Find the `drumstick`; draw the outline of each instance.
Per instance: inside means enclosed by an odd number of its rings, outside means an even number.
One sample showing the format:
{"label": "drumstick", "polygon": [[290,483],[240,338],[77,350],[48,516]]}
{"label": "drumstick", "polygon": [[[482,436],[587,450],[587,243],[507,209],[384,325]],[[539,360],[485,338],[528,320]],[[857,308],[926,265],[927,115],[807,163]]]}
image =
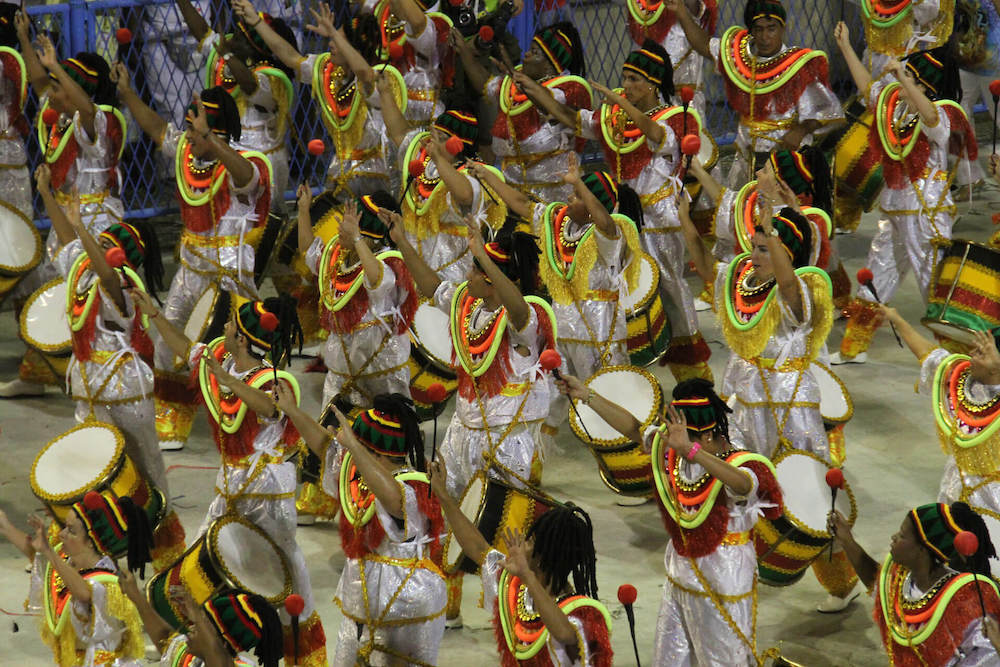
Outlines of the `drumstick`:
{"label": "drumstick", "polygon": [[996,120],[998,107],[998,103],[1000,103],[1000,79],[995,79],[989,84],[989,88],[994,104],[992,136],[992,153],[996,153],[997,135],[997,127]]}
{"label": "drumstick", "polygon": [[[553,349],[547,349],[539,356],[539,362],[543,369],[551,371],[557,380],[563,380],[559,370],[561,363],[561,357],[557,351]],[[567,395],[571,406],[580,424],[589,440],[594,441],[588,430],[572,398]]]}
{"label": "drumstick", "polygon": [[[831,507],[831,514],[835,511],[835,507],[838,490],[844,485],[844,476],[841,468],[832,468],[825,474],[825,480],[832,492]],[[834,541],[830,540],[829,561],[832,562],[834,547]]]}
{"label": "drumstick", "polygon": [[[873,280],[873,275],[870,269],[866,268],[861,268],[857,274],[857,279],[860,285],[868,288],[871,292],[876,302],[880,304],[882,303],[879,299]],[[892,332],[900,347],[904,346],[893,324],[890,319],[889,325]]]}

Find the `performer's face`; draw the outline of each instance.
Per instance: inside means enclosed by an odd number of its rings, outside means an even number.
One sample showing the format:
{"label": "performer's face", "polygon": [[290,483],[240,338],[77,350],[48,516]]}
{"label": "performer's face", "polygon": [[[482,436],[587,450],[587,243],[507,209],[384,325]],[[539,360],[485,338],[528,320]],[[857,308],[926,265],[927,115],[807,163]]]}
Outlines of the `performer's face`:
{"label": "performer's face", "polygon": [[571,220],[577,221],[580,223],[585,223],[590,218],[585,202],[574,194],[571,195],[567,204],[567,213]]}
{"label": "performer's face", "polygon": [[769,280],[773,275],[773,269],[772,260],[768,246],[766,237],[763,232],[756,232],[753,237],[753,247],[751,253],[751,261],[757,272],[758,280]]}
{"label": "performer's face", "polygon": [[779,51],[782,46],[785,28],[784,24],[777,20],[769,18],[760,18],[753,22],[751,29],[751,33],[754,40],[754,44],[757,55],[763,57],[769,57],[774,55]]}
{"label": "performer's face", "polygon": [[71,511],[67,516],[64,527],[59,533],[59,537],[62,542],[63,549],[67,555],[71,558],[77,557],[84,554],[93,549],[93,545],[82,522],[75,512]]}
{"label": "performer's face", "polygon": [[531,46],[525,53],[523,57],[523,72],[532,79],[540,79],[544,77],[553,75],[557,73],[551,63],[536,42],[532,42]]}
{"label": "performer's face", "polygon": [[65,90],[57,80],[49,78],[48,97],[49,104],[52,108],[61,113],[68,113],[72,111],[69,101],[69,97]]}
{"label": "performer's face", "polygon": [[927,552],[926,548],[918,541],[912,520],[908,516],[904,519],[898,531],[891,537],[890,552],[894,561],[912,570],[921,565],[921,560]]}
{"label": "performer's face", "polygon": [[624,70],[622,77],[622,84],[624,96],[628,101],[642,109],[643,105],[655,103],[656,89],[649,81],[637,73],[631,70]]}

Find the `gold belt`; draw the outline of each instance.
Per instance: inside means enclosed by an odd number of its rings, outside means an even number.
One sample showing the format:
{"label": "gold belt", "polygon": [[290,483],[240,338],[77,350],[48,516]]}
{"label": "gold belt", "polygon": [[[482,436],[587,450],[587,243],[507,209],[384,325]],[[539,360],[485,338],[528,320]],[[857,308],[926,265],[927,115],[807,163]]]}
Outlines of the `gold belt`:
{"label": "gold belt", "polygon": [[181,236],[181,241],[182,245],[186,245],[205,248],[213,248],[236,247],[240,245],[240,238],[238,235],[224,236],[202,236],[188,230],[184,229]]}
{"label": "gold belt", "polygon": [[[110,193],[108,189],[103,191],[87,194],[80,194],[80,200],[81,204],[98,203],[103,202]],[[60,204],[65,206],[70,203],[71,199],[70,194],[57,190],[54,194],[56,201]]]}
{"label": "gold belt", "polygon": [[582,296],[580,300],[589,301],[599,301],[610,302],[619,300],[619,292],[615,290],[595,290],[587,290]]}
{"label": "gold belt", "polygon": [[568,152],[562,149],[557,149],[541,153],[523,154],[519,156],[506,156],[502,158],[501,165],[502,169],[506,170],[509,164],[513,164],[524,167],[534,166],[544,160]]}
{"label": "gold belt", "polygon": [[923,179],[931,178],[932,180],[947,181],[949,177],[948,172],[936,169],[932,172],[929,167],[925,167],[920,174],[918,178]]}
{"label": "gold belt", "polygon": [[436,89],[418,89],[408,88],[407,93],[408,99],[412,100],[436,102],[438,97]]}
{"label": "gold belt", "polygon": [[369,553],[364,556],[364,559],[370,561],[408,569],[413,568],[423,568],[431,571],[439,575],[444,576],[439,568],[429,557],[415,558],[398,558],[385,556],[375,553]]}
{"label": "gold belt", "polygon": [[726,546],[740,546],[748,543],[750,539],[750,531],[745,531],[741,532],[731,532],[726,534],[719,545]]}
{"label": "gold belt", "polygon": [[673,193],[673,186],[672,182],[668,181],[661,188],[654,192],[646,195],[640,195],[639,198],[641,206],[645,207],[650,206],[672,195]]}
{"label": "gold belt", "polygon": [[750,360],[754,365],[761,369],[776,370],[780,372],[794,371],[803,371],[807,369],[811,363],[809,359],[805,357],[792,358],[787,360],[781,367],[775,368],[777,359],[758,357]]}

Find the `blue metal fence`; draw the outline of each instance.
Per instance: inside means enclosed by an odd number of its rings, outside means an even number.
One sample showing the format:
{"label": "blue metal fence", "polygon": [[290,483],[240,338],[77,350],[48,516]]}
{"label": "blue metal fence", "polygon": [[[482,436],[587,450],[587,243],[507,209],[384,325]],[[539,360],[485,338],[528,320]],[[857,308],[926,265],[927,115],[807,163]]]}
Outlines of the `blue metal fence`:
{"label": "blue metal fence", "polygon": [[[173,0],[72,0],[66,3],[28,7],[36,31],[48,31],[63,58],[82,50],[98,52],[111,62],[120,58],[128,67],[138,94],[164,116],[179,124],[192,93],[202,87],[203,75],[195,44]],[[621,63],[633,45],[626,31],[624,0],[570,0],[557,9],[536,10],[532,0],[527,0],[524,13],[513,19],[509,27],[526,49],[537,24],[561,18],[573,19],[583,38],[589,76],[606,84],[618,85]],[[176,212],[172,171],[158,154],[153,143],[132,122],[121,164],[123,201],[127,217],[148,217]],[[825,49],[830,56],[831,81],[844,98],[851,89],[846,69],[833,44],[833,28],[840,15],[841,5],[807,0],[786,0],[789,12],[789,42]],[[331,147],[307,87],[297,85],[297,93],[288,140],[291,151],[290,195],[299,181],[320,185],[331,153],[313,158],[305,147],[311,138],[321,138]],[[325,50],[325,40],[302,30],[308,14],[302,0],[257,0],[257,8],[282,17],[295,29],[302,54]],[[720,144],[732,141],[736,118],[726,104],[719,78],[707,71],[707,125]],[[229,26],[229,10],[227,0],[193,0],[211,25]],[[743,0],[720,0],[719,32],[742,21]],[[845,16],[860,47],[861,27],[857,5],[847,3]],[[40,160],[40,150],[33,132],[29,141],[29,158],[33,166]],[[129,28],[134,39],[123,46],[115,39],[119,28]],[[33,120],[38,104],[33,93],[28,105],[28,116]]]}

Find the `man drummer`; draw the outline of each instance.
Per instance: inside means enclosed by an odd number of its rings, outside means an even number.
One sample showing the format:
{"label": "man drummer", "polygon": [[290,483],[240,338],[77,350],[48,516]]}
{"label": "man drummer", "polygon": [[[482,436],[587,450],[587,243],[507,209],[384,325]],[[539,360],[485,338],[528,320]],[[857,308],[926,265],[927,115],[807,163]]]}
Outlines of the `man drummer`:
{"label": "man drummer", "polygon": [[741,115],[736,142],[739,152],[727,178],[731,187],[739,187],[748,181],[775,147],[794,149],[808,143],[830,123],[843,118],[841,107],[828,82],[826,54],[819,50],[787,46],[784,41],[786,29],[786,12],[780,0],[749,0],[744,11],[745,28],[732,26],[719,38],[712,38],[691,14],[682,0],[664,0],[665,8],[674,12],[692,47],[699,54],[713,59],[723,80],[729,105]]}
{"label": "man drummer", "polygon": [[[257,152],[239,152],[230,145],[239,140],[241,129],[238,109],[231,95],[219,86],[207,89],[195,97],[187,118],[185,131],[164,120],[142,101],[130,85],[128,71],[122,63],[117,63],[112,74],[120,96],[146,134],[156,142],[162,152],[174,160],[184,230],[181,235],[179,268],[171,283],[164,307],[165,316],[174,324],[184,327],[205,290],[213,286],[251,298],[258,294],[254,283],[255,249],[247,239],[252,229],[266,222],[271,198],[271,168],[267,157]],[[157,426],[161,449],[175,450],[183,448],[191,428],[194,412],[186,374],[178,371],[173,355],[167,346],[157,344],[155,359],[156,372]]]}
{"label": "man drummer", "polygon": [[[542,461],[539,432],[551,401],[550,382],[540,373],[540,354],[555,347],[556,321],[550,307],[540,298],[522,294],[537,284],[538,249],[533,237],[506,224],[492,243],[484,244],[478,223],[467,217],[469,250],[474,260],[466,281],[458,284],[441,280],[407,240],[397,215],[381,212],[421,294],[432,299],[435,306],[449,315],[451,335],[457,361],[458,389],[456,409],[438,453],[449,463],[449,493],[460,498],[471,481],[483,471],[516,487],[534,487],[540,482]],[[449,626],[460,626],[461,573],[449,580]]]}

